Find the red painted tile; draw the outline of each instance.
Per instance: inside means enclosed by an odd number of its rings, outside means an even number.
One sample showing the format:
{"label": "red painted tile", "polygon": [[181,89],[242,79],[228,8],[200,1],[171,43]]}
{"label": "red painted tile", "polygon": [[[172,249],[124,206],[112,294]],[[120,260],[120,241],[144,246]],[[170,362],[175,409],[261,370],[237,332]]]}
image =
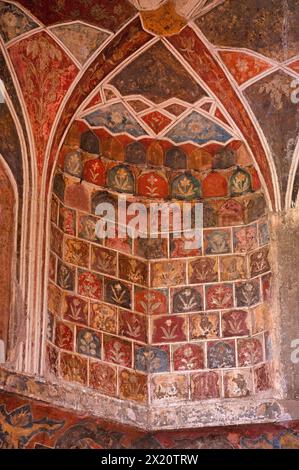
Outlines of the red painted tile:
{"label": "red painted tile", "polygon": [[201,372],[203,373],[198,373],[191,375],[191,395],[193,400],[203,400],[215,398],[220,398],[221,394],[221,382],[220,375],[216,372]]}
{"label": "red painted tile", "polygon": [[73,329],[69,327],[71,326],[64,324],[66,323],[58,322],[56,323],[55,334],[55,344],[58,348],[63,349],[70,351],[74,351],[74,340]]}
{"label": "red painted tile", "polygon": [[119,382],[120,398],[126,400],[130,400],[142,403],[146,403],[148,398],[147,383],[147,376],[140,373],[128,370],[121,370],[119,376]]}
{"label": "red painted tile", "polygon": [[144,289],[137,286],[135,289],[135,310],[139,312],[151,315],[159,315],[163,314],[168,313],[168,290],[159,289],[161,290],[153,289]]}
{"label": "red painted tile", "polygon": [[250,326],[249,315],[247,311],[243,310],[231,310],[233,311],[226,312],[222,314],[222,335],[225,337],[244,336],[248,336],[250,333]]}
{"label": "red painted tile", "polygon": [[132,367],[132,343],[116,337],[104,335],[103,339],[104,351],[104,360],[112,363],[121,365],[127,367]]}
{"label": "red painted tile", "polygon": [[106,395],[115,397],[117,393],[117,368],[102,362],[90,360],[90,366],[89,385],[93,388]]}
{"label": "red painted tile", "polygon": [[176,316],[172,315],[173,316],[164,316],[163,318],[153,319],[153,324],[152,343],[169,343],[185,341],[187,340],[187,321],[185,317]]}
{"label": "red painted tile", "polygon": [[88,302],[76,296],[70,295],[65,295],[63,306],[63,314],[64,318],[72,322],[87,325],[88,323]]}
{"label": "red painted tile", "polygon": [[204,369],[204,350],[202,344],[184,344],[186,345],[175,346],[173,352],[173,357],[174,369],[180,371],[187,371],[199,369]]}
{"label": "red painted tile", "polygon": [[263,340],[262,335],[261,337],[257,337],[245,339],[240,339],[237,341],[238,357],[238,363],[241,367],[245,366],[249,366],[257,364],[263,362],[264,358],[263,345]]}
{"label": "red painted tile", "polygon": [[60,372],[63,379],[70,382],[76,382],[82,385],[87,385],[87,359],[82,357],[62,352],[61,355],[60,368]]}
{"label": "red painted tile", "polygon": [[233,288],[231,284],[217,284],[219,285],[214,285],[206,287],[206,307],[208,310],[223,309],[232,308],[234,303],[233,296]]}
{"label": "red painted tile", "polygon": [[119,310],[119,335],[127,337],[137,341],[140,341],[146,343],[147,341],[147,333],[148,327],[147,325],[148,321],[146,317],[142,315],[135,314],[131,312],[123,310]]}
{"label": "red painted tile", "polygon": [[103,293],[103,281],[101,277],[95,274],[88,271],[78,271],[78,294],[93,299],[101,300]]}

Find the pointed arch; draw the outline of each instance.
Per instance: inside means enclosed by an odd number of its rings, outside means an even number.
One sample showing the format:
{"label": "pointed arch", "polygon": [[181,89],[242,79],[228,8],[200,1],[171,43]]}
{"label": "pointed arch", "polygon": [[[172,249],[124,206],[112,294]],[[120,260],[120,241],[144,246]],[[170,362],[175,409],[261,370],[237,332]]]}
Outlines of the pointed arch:
{"label": "pointed arch", "polygon": [[206,84],[217,97],[229,113],[243,135],[251,151],[264,182],[265,189],[268,196],[270,207],[279,209],[279,193],[275,176],[273,165],[270,165],[264,145],[249,113],[246,109],[239,95],[235,90],[220,64],[196,32],[196,26],[187,26],[178,34],[167,39],[183,58]]}

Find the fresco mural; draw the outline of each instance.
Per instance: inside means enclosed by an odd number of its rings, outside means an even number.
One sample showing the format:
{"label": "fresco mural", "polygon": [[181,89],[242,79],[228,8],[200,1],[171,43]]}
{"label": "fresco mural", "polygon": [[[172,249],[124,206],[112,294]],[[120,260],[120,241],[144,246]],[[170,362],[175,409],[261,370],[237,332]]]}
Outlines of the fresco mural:
{"label": "fresco mural", "polygon": [[[272,396],[279,385],[274,367],[276,310],[272,308],[276,259],[270,221],[296,205],[299,184],[297,154],[298,141],[297,102],[294,98],[294,82],[298,78],[298,0],[258,2],[173,0],[163,2],[126,0],[55,1],[22,0],[12,3],[0,1],[0,76],[10,99],[0,104],[0,153],[14,174],[21,210],[18,215],[16,256],[21,260],[19,296],[26,305],[27,324],[19,367],[28,373],[39,374],[62,385],[86,391],[91,401],[97,396],[132,407],[162,408],[190,406],[213,399],[221,403]],[[0,446],[11,448],[72,447],[103,448],[120,444],[121,448],[164,447],[284,448],[297,446],[298,425],[224,431],[210,430],[168,434],[116,431],[111,423],[102,423],[87,416],[78,418],[63,411],[43,412],[42,405],[2,393],[0,408]],[[118,195],[148,207],[154,202],[189,203],[192,218],[196,202],[203,203],[202,243],[187,249],[188,232],[177,235],[171,223],[165,235],[159,222],[156,237],[118,238],[122,224],[117,225],[115,236],[109,239],[94,233],[99,217],[95,209],[100,202],[109,202],[116,208]],[[11,232],[14,201],[3,172],[2,183],[5,196],[0,216]],[[14,299],[6,297],[10,287],[3,282],[4,319]],[[11,242],[3,229],[3,253],[11,253]],[[159,428],[167,425],[154,411],[149,417]],[[9,271],[10,257],[3,256],[4,275]],[[124,215],[123,225],[127,228],[132,216]],[[7,321],[0,331],[8,337]],[[142,236],[147,222],[142,220]],[[45,332],[35,331],[45,324]]]}
{"label": "fresco mural", "polygon": [[1,192],[0,213],[0,243],[1,241],[0,259],[2,268],[0,278],[1,282],[0,293],[0,339],[4,345],[4,357],[6,357],[9,343],[9,327],[11,320],[12,309],[11,308],[13,292],[14,254],[15,248],[14,244],[15,205],[16,203],[13,189],[5,168],[1,160],[0,163],[0,188]]}
{"label": "fresco mural", "polygon": [[254,425],[196,430],[156,431],[148,433],[136,428],[132,428],[95,418],[74,413],[38,402],[22,398],[18,396],[0,392],[0,449],[149,449],[299,449],[299,422],[290,422],[275,424]]}

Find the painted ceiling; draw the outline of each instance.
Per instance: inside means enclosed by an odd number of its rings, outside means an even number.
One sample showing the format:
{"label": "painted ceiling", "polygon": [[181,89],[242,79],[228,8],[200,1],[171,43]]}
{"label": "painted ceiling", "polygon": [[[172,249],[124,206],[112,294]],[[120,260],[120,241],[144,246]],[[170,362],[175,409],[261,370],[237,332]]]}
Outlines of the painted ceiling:
{"label": "painted ceiling", "polygon": [[[17,2],[0,2],[0,75],[7,92],[7,110],[1,105],[0,122],[6,120],[7,136],[17,132],[5,117],[10,111],[22,132],[22,138],[30,156],[30,164],[36,174],[40,185],[49,184],[51,173],[65,134],[75,120],[82,121],[91,129],[138,140],[146,138],[167,140],[176,145],[191,144],[200,148],[213,145],[224,146],[235,140],[242,140],[250,150],[272,207],[277,210],[295,205],[299,183],[298,160],[298,103],[292,98],[299,74],[299,35],[297,26],[299,21],[299,0],[248,0],[242,3],[238,0],[130,0],[72,0],[53,0],[48,2],[37,0],[21,0]],[[14,153],[0,142],[3,155],[18,174],[17,163],[12,161]]]}

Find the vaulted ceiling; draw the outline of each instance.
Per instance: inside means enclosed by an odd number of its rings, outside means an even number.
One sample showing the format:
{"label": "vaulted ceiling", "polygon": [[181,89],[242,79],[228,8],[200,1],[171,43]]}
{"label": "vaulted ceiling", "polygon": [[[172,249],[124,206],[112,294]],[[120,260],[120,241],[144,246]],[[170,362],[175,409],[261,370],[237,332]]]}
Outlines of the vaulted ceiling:
{"label": "vaulted ceiling", "polygon": [[[297,85],[294,81],[299,78],[299,0],[249,0],[243,3],[238,0],[211,1],[197,0],[74,0],[70,2],[59,0],[48,2],[37,0],[21,0],[17,2],[0,2],[1,77],[8,93],[7,109],[0,111],[1,126],[7,129],[6,135],[16,132],[6,115],[11,111],[20,137],[30,156],[29,165],[39,185],[48,183],[64,135],[76,118],[93,127],[101,127],[111,134],[140,138],[165,139],[177,145],[190,144],[205,148],[212,145],[223,146],[235,140],[243,140],[251,152],[273,209],[283,209],[296,203],[299,183],[298,160],[298,105],[293,95]],[[1,135],[0,150],[20,181],[20,170],[12,149],[8,149]]]}

